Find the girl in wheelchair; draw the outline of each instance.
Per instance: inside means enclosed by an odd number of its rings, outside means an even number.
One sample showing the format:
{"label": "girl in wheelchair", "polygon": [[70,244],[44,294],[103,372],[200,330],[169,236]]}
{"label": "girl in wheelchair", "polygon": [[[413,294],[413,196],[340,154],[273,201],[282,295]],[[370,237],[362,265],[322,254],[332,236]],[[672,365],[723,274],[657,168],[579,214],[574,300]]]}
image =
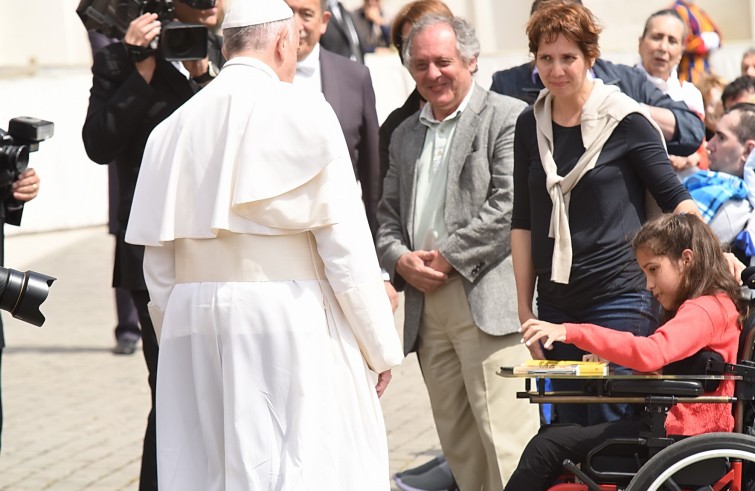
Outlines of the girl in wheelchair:
{"label": "girl in wheelchair", "polygon": [[[637,260],[647,279],[647,287],[663,307],[665,322],[650,336],[644,337],[588,324],[553,324],[535,319],[528,320],[521,327],[524,344],[541,343],[543,348],[551,349],[554,342],[569,343],[607,360],[641,372],[656,371],[673,362],[684,359],[704,349],[718,352],[726,363],[736,363],[740,330],[747,313],[747,303],[741,297],[739,284],[729,270],[718,240],[709,228],[695,214],[665,215],[644,225],[634,238],[632,244]],[[590,426],[568,425],[545,425],[525,448],[517,468],[504,490],[547,490],[560,474],[565,458],[579,462],[598,444],[610,438],[635,437],[650,428],[646,415],[637,415],[626,419]],[[690,436],[710,432],[731,432],[734,422],[730,404],[699,404],[676,404],[667,412],[666,434]],[[723,381],[716,390],[705,395],[733,395],[734,381]]]}

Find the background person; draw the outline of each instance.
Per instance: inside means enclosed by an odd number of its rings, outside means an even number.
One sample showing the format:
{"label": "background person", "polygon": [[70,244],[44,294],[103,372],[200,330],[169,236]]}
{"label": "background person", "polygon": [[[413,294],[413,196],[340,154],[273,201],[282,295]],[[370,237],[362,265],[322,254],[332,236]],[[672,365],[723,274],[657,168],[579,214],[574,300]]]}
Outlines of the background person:
{"label": "background person", "polygon": [[722,94],[727,82],[724,78],[712,73],[708,73],[701,77],[696,86],[700,91],[703,98],[705,116],[704,120],[706,133],[705,140],[708,141],[713,137],[718,120],[723,113]]}
{"label": "background person", "polygon": [[755,46],[746,50],[742,56],[741,63],[741,75],[745,76],[755,77]]}
{"label": "background person", "polygon": [[325,32],[322,34],[321,43],[324,48],[332,52],[360,63],[364,63],[364,52],[365,54],[364,41],[360,37],[355,25],[353,17],[350,11],[338,0],[323,0],[327,5],[327,10],[332,18],[332,22],[327,23]]}
{"label": "background person", "polygon": [[[637,231],[646,218],[645,191],[649,191],[664,211],[700,213],[670,166],[660,131],[637,103],[615,88],[587,75],[598,57],[600,28],[589,9],[574,2],[548,2],[532,15],[527,26],[528,43],[541,79],[546,87],[533,106],[524,111],[517,122],[514,150],[514,202],[512,218],[512,248],[520,323],[535,318],[551,322],[588,322],[639,335],[649,334],[658,324],[658,308],[643,284],[642,273],[635,261],[626,236]],[[631,406],[612,404],[557,404],[555,409],[559,422],[586,425],[619,419],[631,415]],[[529,346],[533,359],[581,360],[585,352],[573,346],[559,343],[544,353],[536,343]],[[551,380],[555,389],[564,390],[575,385],[573,380]],[[533,311],[533,296],[537,285],[537,318]]]}
{"label": "background person", "polygon": [[[740,332],[747,310],[746,301],[741,297],[739,284],[731,274],[717,239],[710,229],[694,214],[665,215],[644,225],[632,241],[637,260],[646,277],[646,286],[658,299],[668,320],[651,335],[644,337],[596,325],[576,323],[554,324],[535,319],[528,320],[522,327],[523,339],[530,346],[541,343],[547,349],[558,343],[569,343],[616,363],[643,372],[656,371],[673,362],[685,359],[703,350],[715,351],[723,357],[725,363],[736,363]],[[562,471],[562,462],[568,458],[580,463],[588,452],[607,439],[616,437],[635,438],[643,431],[649,431],[648,419],[638,415],[624,420],[590,426],[560,425],[545,427],[528,445],[505,491],[546,490]],[[735,427],[730,404],[697,404],[675,404],[669,411],[665,423],[666,434],[690,436],[710,432],[730,432]],[[734,381],[725,381],[714,391],[704,394],[714,396],[733,396]]]}
{"label": "background person", "polygon": [[[118,229],[112,286],[128,289],[136,307],[142,332],[142,343],[152,398],[152,408],[149,414],[145,434],[139,489],[144,491],[157,489],[157,472],[155,452],[155,413],[154,408],[158,350],[157,340],[148,311],[149,298],[142,270],[143,247],[127,244],[124,238],[137,178],[146,141],[152,129],[210,81],[222,65],[221,38],[210,32],[208,38],[208,57],[198,61],[171,62],[143,50],[160,34],[161,26],[156,14],[146,13],[131,22],[122,42],[106,46],[95,55],[92,68],[93,79],[86,119],[82,131],[84,146],[90,159],[99,164],[115,164],[118,176],[120,199],[118,206]],[[174,3],[176,19],[181,22],[201,24],[212,30],[217,24],[218,8],[195,9],[180,0]]]}
{"label": "background person", "polygon": [[707,147],[710,152],[710,170],[698,172],[686,179],[684,183],[701,211],[702,217],[722,243],[733,252],[743,263],[750,263],[748,257],[755,256],[755,242],[751,233],[754,224],[749,224],[753,208],[751,201],[755,201],[755,188],[745,181],[745,176],[752,181],[752,168],[748,166],[748,160],[755,146],[755,104],[741,103],[729,109],[718,122],[716,132]]}
{"label": "background person", "polygon": [[386,13],[382,5],[382,0],[364,0],[362,6],[353,11],[352,16],[358,35],[363,41],[363,46],[365,53],[373,53],[389,47],[390,43],[390,35],[391,19]]}
{"label": "background person", "polygon": [[[684,21],[674,9],[667,9],[653,13],[647,20],[638,46],[641,62],[635,66],[657,87],[676,101],[683,102],[700,117],[704,118],[704,105],[701,93],[692,83],[679,80],[676,68],[681,60],[685,30]],[[703,143],[696,152],[687,156],[669,155],[670,161],[681,180],[700,169],[708,169],[708,157]]]}
{"label": "background person", "polygon": [[724,87],[721,97],[724,112],[735,105],[744,102],[755,102],[755,78],[748,76],[740,76],[732,81]]}
{"label": "background person", "polygon": [[374,91],[369,69],[365,66],[322,48],[319,43],[332,17],[327,10],[327,0],[285,0],[293,11],[300,36],[299,47],[297,53],[297,69],[293,84],[306,86],[318,93],[322,93],[335,112],[345,136],[355,175],[361,185],[362,199],[373,236],[377,231],[377,209],[382,183],[380,172],[378,123]]}
{"label": "background person", "polygon": [[710,72],[709,58],[711,53],[721,47],[721,32],[708,14],[696,4],[696,0],[676,0],[672,7],[679,13],[686,25],[686,37],[684,41],[684,50],[679,68],[679,76],[680,80],[697,83],[702,75]]}
{"label": "background person", "polygon": [[[33,199],[38,195],[40,180],[39,176],[33,168],[26,168],[13,183],[4,188],[0,188],[0,266],[4,266],[4,226],[6,223],[11,225],[20,226],[23,212],[24,204]],[[5,343],[2,320],[0,317],[0,373],[1,375],[2,355]],[[0,438],[2,434],[3,419],[2,402],[2,396],[0,391]]]}
{"label": "background person", "polygon": [[[135,352],[137,344],[141,337],[141,331],[137,312],[129,291],[121,287],[114,287],[117,321],[114,333],[116,344],[112,350],[113,354],[122,354],[129,355]],[[118,204],[120,200],[118,186],[116,165],[112,162],[108,167],[108,231],[117,239],[118,229]],[[119,40],[110,38],[96,31],[89,31],[88,36],[93,56],[104,47]]]}

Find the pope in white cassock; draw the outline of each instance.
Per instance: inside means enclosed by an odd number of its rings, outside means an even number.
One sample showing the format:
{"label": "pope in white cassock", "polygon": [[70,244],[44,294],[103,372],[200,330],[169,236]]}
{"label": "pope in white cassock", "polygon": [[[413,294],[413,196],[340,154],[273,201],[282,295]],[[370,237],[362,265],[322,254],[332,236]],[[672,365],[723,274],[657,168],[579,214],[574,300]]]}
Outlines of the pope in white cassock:
{"label": "pope in white cassock", "polygon": [[144,270],[151,299],[150,307],[160,342],[157,399],[158,480],[161,491],[266,490],[360,491],[389,490],[386,434],[378,398],[403,356],[344,138],[336,116],[322,96],[289,84],[294,77],[298,39],[291,11],[283,0],[237,0],[223,23],[227,62],[218,77],[154,130],[145,150],[126,237],[128,243],[145,245]]}

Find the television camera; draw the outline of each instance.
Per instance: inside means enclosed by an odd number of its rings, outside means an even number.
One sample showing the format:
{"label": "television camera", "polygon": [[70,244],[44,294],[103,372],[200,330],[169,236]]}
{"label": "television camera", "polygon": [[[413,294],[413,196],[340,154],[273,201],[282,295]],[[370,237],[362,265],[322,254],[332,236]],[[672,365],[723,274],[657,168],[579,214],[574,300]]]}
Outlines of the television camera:
{"label": "television camera", "polygon": [[[54,126],[52,122],[30,117],[19,117],[10,120],[7,131],[0,129],[0,187],[4,194],[10,194],[10,186],[28,167],[29,153],[38,150],[39,143],[53,136]],[[23,272],[11,269],[0,267],[0,309],[10,312],[13,317],[39,327],[46,321],[39,308],[47,297],[49,288],[56,278],[32,271]],[[6,205],[9,209],[20,204],[9,198]]]}
{"label": "television camera", "polygon": [[[208,30],[205,26],[198,24],[191,24],[174,21],[175,11],[173,0],[82,0],[76,10],[87,30],[94,30],[111,38],[123,39],[131,21],[145,13],[156,13],[161,24],[161,33],[143,53],[143,56],[158,54],[168,61],[197,60],[204,59],[207,55]],[[215,7],[216,0],[179,0],[193,9],[209,9]]]}

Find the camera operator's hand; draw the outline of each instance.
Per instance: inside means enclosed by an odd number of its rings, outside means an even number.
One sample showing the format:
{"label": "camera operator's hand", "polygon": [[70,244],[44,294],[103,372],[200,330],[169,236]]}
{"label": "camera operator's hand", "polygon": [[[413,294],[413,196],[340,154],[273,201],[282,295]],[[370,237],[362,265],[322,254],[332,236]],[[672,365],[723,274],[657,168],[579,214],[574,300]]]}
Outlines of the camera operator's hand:
{"label": "camera operator's hand", "polygon": [[205,58],[201,60],[186,60],[182,61],[183,65],[190,74],[191,78],[194,79],[199,78],[208,72],[209,62],[209,58]]}
{"label": "camera operator's hand", "polygon": [[[161,31],[161,24],[158,20],[158,15],[154,13],[145,13],[132,21],[124,37],[124,44],[144,48],[148,48],[150,44]],[[147,83],[150,83],[156,67],[156,60],[154,54],[140,61],[135,61],[135,65],[139,73]]]}
{"label": "camera operator's hand", "polygon": [[35,198],[38,194],[40,179],[33,168],[27,168],[12,185],[13,197],[19,201],[25,202]]}

